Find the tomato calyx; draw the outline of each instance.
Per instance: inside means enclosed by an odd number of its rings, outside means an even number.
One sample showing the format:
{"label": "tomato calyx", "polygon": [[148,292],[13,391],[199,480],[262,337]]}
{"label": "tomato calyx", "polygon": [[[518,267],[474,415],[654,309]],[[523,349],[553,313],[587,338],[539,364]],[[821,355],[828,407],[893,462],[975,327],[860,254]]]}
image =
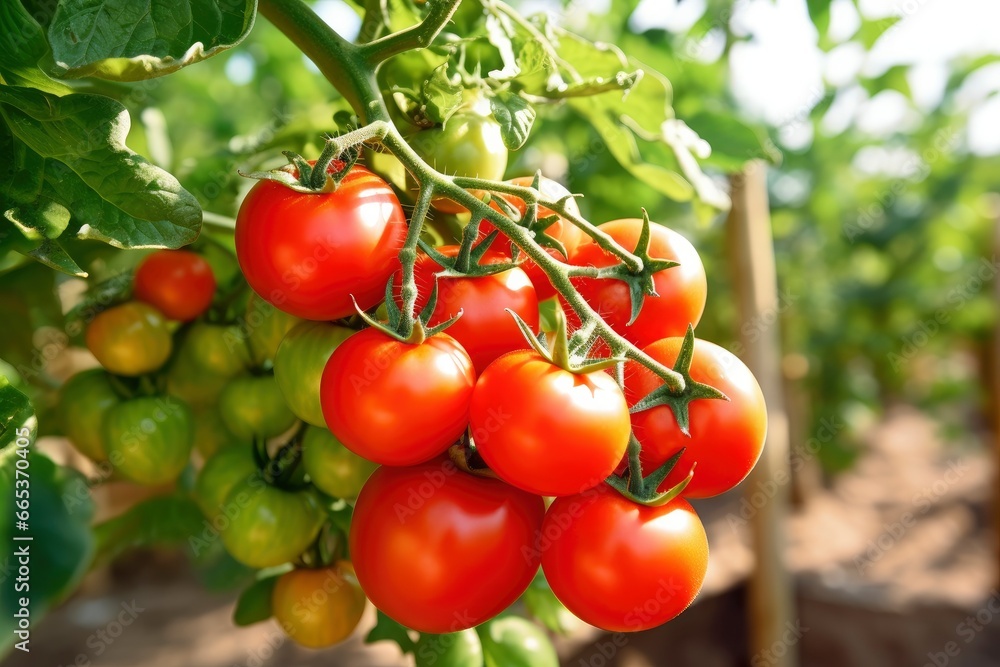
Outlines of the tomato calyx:
{"label": "tomato calyx", "polygon": [[476,234],[466,231],[458,251],[454,256],[449,256],[441,252],[421,239],[418,243],[422,251],[444,270],[434,273],[437,278],[470,277],[484,277],[503,273],[519,266],[521,262],[511,262],[507,261],[483,264],[481,261],[488,252],[493,241],[498,235],[500,231],[495,230],[478,243],[473,243]]}
{"label": "tomato calyx", "polygon": [[549,362],[568,372],[575,374],[585,374],[605,370],[625,362],[624,358],[618,357],[591,359],[586,358],[585,353],[590,346],[590,335],[584,330],[585,336],[582,340],[575,335],[572,341],[567,335],[565,314],[557,304],[555,311],[556,330],[549,335],[544,332],[536,335],[528,324],[516,313],[510,309],[505,309],[515,320],[524,337],[534,351]]}
{"label": "tomato calyx", "polygon": [[678,483],[664,492],[658,492],[659,487],[673,469],[685,451],[684,447],[646,477],[641,474],[641,465],[638,461],[638,452],[641,447],[634,434],[631,434],[628,452],[630,463],[623,476],[611,475],[605,480],[607,484],[631,501],[648,506],[663,506],[680,495],[694,477],[694,464],[686,477]]}
{"label": "tomato calyx", "polygon": [[276,451],[273,457],[269,457],[267,453],[267,444],[264,440],[255,438],[253,442],[253,449],[255,460],[262,474],[264,481],[270,485],[285,489],[297,489],[306,487],[298,474],[302,458],[302,444],[305,431],[305,424],[300,422],[294,433],[287,442]]}
{"label": "tomato calyx", "polygon": [[[531,184],[531,189],[536,196],[524,199],[525,205],[525,212],[523,217],[507,198],[490,196],[486,203],[495,203],[505,215],[509,217],[530,232],[537,244],[543,247],[554,249],[564,257],[568,257],[569,253],[562,241],[547,233],[547,230],[560,220],[560,215],[554,214],[538,218],[538,212],[540,203],[541,171],[536,171]],[[520,248],[515,244],[511,243],[511,250],[512,258],[516,261],[521,253]],[[564,210],[566,201],[573,199],[574,195],[570,194],[561,198],[558,203],[560,210]]]}
{"label": "tomato calyx", "polygon": [[672,412],[679,428],[684,435],[690,435],[689,428],[690,424],[689,407],[692,401],[702,399],[713,399],[730,400],[724,393],[713,387],[693,380],[690,373],[694,348],[694,328],[689,325],[679,353],[673,367],[674,371],[681,375],[685,383],[683,392],[675,393],[665,384],[654,390],[634,404],[630,410],[632,414],[660,406],[668,406]]}
{"label": "tomato calyx", "polygon": [[596,277],[604,279],[611,279],[620,280],[626,283],[629,289],[631,307],[629,325],[635,322],[641,311],[646,296],[658,296],[653,279],[654,275],[663,270],[679,266],[679,262],[651,257],[649,253],[649,248],[651,236],[650,227],[650,222],[647,211],[642,208],[643,218],[642,229],[635,249],[632,254],[641,261],[642,267],[637,270],[631,270],[624,262],[609,267],[598,269]]}
{"label": "tomato calyx", "polygon": [[240,175],[249,178],[276,182],[298,192],[306,194],[316,194],[334,192],[360,157],[360,149],[355,145],[342,150],[334,138],[327,137],[325,146],[319,158],[312,164],[300,155],[291,151],[282,151],[283,155],[289,160],[289,164],[274,170],[246,173],[239,171]]}
{"label": "tomato calyx", "polygon": [[434,312],[438,297],[438,287],[436,278],[430,295],[427,302],[418,314],[409,319],[400,308],[394,298],[394,275],[388,279],[385,296],[385,306],[387,313],[387,322],[381,322],[360,308],[355,300],[355,306],[358,315],[365,323],[392,338],[406,344],[419,345],[429,338],[442,332],[457,321],[462,315],[461,309],[453,318],[432,327],[428,324]]}

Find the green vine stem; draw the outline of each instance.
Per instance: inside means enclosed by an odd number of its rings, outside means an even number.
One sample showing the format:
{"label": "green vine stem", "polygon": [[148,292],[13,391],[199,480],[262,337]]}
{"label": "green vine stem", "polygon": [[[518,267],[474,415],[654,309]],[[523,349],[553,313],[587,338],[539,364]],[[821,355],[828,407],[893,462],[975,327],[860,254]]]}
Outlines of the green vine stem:
{"label": "green vine stem", "polygon": [[[376,79],[377,64],[382,60],[407,49],[429,44],[453,14],[460,0],[440,0],[434,3],[424,20],[419,24],[361,46],[348,42],[329,26],[301,0],[259,0],[259,10],[312,60],[328,80],[349,102],[365,126],[333,139],[340,151],[362,143],[381,144],[399,160],[424,190],[451,199],[472,212],[473,220],[487,219],[539,266],[583,323],[593,323],[595,333],[606,341],[613,355],[628,358],[648,368],[662,378],[669,391],[680,394],[685,388],[685,381],[679,373],[658,363],[612,329],[580,295],[570,281],[571,275],[601,275],[570,266],[556,259],[537,243],[530,231],[467,191],[466,187],[513,195],[524,200],[531,210],[542,204],[559,213],[594,239],[601,247],[617,256],[631,273],[643,270],[642,260],[620,246],[609,236],[581,217],[565,211],[565,201],[542,201],[538,190],[490,181],[446,176],[433,169],[416,154],[391,121]],[[405,250],[401,257],[405,275],[412,277],[412,266],[416,255]],[[411,221],[412,233],[418,236],[423,220]]]}

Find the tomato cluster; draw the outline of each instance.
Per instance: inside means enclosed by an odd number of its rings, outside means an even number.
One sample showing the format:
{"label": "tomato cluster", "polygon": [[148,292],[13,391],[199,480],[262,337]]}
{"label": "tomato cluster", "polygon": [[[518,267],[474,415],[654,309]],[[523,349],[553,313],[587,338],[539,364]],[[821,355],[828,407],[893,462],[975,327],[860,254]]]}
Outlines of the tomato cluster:
{"label": "tomato cluster", "polygon": [[[694,247],[676,231],[638,219],[615,220],[589,230],[566,190],[549,179],[512,179],[511,186],[537,185],[545,201],[563,203],[533,211],[531,232],[564,267],[579,267],[570,283],[613,331],[634,346],[627,362],[603,358],[621,354],[622,340],[567,341],[557,290],[548,274],[484,220],[463,245],[424,246],[413,265],[411,286],[400,260],[410,222],[392,187],[365,167],[340,165],[337,187],[306,193],[266,179],[249,191],[237,218],[235,250],[245,283],[218,285],[205,259],[190,251],[153,252],[136,270],[133,300],[114,306],[91,321],[85,339],[104,369],[87,371],[67,382],[63,399],[65,432],[88,457],[111,460],[121,476],[146,485],[173,482],[185,468],[194,446],[203,460],[193,496],[232,557],[257,570],[295,564],[272,582],[271,613],[297,642],[314,648],[338,642],[352,632],[368,599],[388,617],[425,635],[415,652],[453,652],[496,663],[526,632],[503,613],[542,571],[556,597],[579,618],[607,630],[638,631],[667,622],[694,601],[704,578],[709,553],[705,530],[688,500],[720,494],[742,481],[759,457],[767,425],[762,393],[749,370],[731,352],[690,336],[706,305],[706,274]],[[633,313],[634,290],[620,273],[613,244],[651,262],[641,311]],[[499,194],[492,207],[504,215],[524,217],[530,206],[518,197]],[[699,395],[668,394],[662,367],[673,367]],[[448,127],[481,128],[490,121],[471,112]],[[556,314],[557,326],[541,338],[543,304]],[[577,311],[565,310],[570,332],[583,326]],[[349,528],[337,512],[354,505]],[[441,633],[457,633],[445,643],[430,643]],[[642,492],[646,477],[662,482]]]}

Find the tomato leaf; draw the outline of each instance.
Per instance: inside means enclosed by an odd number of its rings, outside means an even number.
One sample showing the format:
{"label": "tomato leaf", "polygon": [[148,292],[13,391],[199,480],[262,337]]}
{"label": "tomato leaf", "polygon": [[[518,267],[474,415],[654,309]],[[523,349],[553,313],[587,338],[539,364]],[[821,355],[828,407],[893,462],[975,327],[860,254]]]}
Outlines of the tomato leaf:
{"label": "tomato leaf", "polygon": [[[72,94],[60,97],[31,89],[0,85],[0,114],[6,121],[22,163],[33,168],[33,182],[14,181],[14,176],[0,180],[0,197],[7,222],[19,221],[22,232],[31,226],[44,238],[55,238],[55,211],[69,210],[73,221],[63,227],[81,238],[99,240],[120,248],[149,247],[179,247],[194,240],[201,228],[201,210],[196,199],[169,173],[153,165],[124,145],[130,124],[128,113],[121,104],[107,97],[85,94]],[[48,217],[25,214],[32,206],[35,211],[49,211]]]}
{"label": "tomato leaf", "polygon": [[269,619],[272,615],[271,598],[274,587],[281,575],[274,574],[259,579],[243,590],[239,596],[234,609],[233,616],[234,624],[238,626],[248,626]]}
{"label": "tomato leaf", "polygon": [[459,78],[448,76],[448,64],[447,62],[434,69],[431,75],[424,83],[421,90],[426,116],[435,123],[444,124],[458,109],[463,103],[463,89]]}
{"label": "tomato leaf", "polygon": [[93,530],[97,543],[96,561],[103,562],[109,560],[128,549],[140,546],[182,544],[191,545],[197,556],[199,543],[208,544],[218,539],[218,532],[207,523],[198,507],[191,498],[179,494],[155,497],[136,504],[120,515],[96,525]]}
{"label": "tomato leaf", "polygon": [[34,410],[28,397],[13,385],[6,375],[0,375],[0,450],[10,446],[19,436],[18,431],[26,428],[31,429],[35,428],[34,415]]}
{"label": "tomato leaf", "polygon": [[386,640],[395,642],[404,654],[414,652],[416,645],[407,628],[392,619],[379,610],[378,612],[376,625],[365,638],[365,643],[373,643],[377,641]]}
{"label": "tomato leaf", "polygon": [[256,0],[148,0],[140,4],[130,0],[59,0],[48,31],[52,60],[48,67],[54,75],[64,78],[96,77],[119,81],[137,81],[167,74],[231,48],[243,40],[253,26],[256,13]]}
{"label": "tomato leaf", "polygon": [[37,63],[47,56],[49,49],[43,30],[36,20],[30,15],[21,2],[0,2],[0,77],[10,85],[38,88],[47,92],[62,94],[71,90],[63,84],[55,81],[47,76],[37,67]]}
{"label": "tomato leaf", "polygon": [[[25,592],[15,590],[19,551],[26,548],[31,567],[29,609],[31,624],[36,624],[49,609],[66,597],[88,571],[94,551],[93,537],[88,526],[93,512],[93,505],[84,478],[75,470],[57,465],[50,459],[35,450],[34,414],[21,426],[29,431],[27,447],[8,447],[0,452],[0,487],[6,491],[0,495],[0,540],[7,546],[0,557],[0,607],[6,611],[0,619],[0,655],[20,639],[14,634],[18,620],[14,615]],[[18,474],[18,469],[30,476],[30,503],[25,531],[15,513],[24,510],[16,504],[15,483],[26,478]],[[15,541],[16,537],[30,537],[31,541]]]}
{"label": "tomato leaf", "polygon": [[510,150],[519,150],[527,140],[537,113],[527,101],[515,93],[508,91],[504,91],[490,98],[491,109],[494,117],[501,127],[501,133],[505,146]]}

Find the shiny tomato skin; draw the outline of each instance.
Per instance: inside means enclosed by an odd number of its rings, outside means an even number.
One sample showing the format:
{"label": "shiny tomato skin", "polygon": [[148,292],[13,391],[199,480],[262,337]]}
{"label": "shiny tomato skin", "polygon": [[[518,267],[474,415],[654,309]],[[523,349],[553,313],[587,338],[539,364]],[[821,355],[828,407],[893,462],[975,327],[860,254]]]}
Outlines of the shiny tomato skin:
{"label": "shiny tomato skin", "polygon": [[108,372],[118,375],[137,376],[157,370],[168,360],[173,348],[171,333],[166,320],[160,312],[145,303],[131,301],[110,308],[101,312],[88,325],[85,334],[86,345]]}
{"label": "shiny tomato skin", "polygon": [[103,369],[96,368],[81,371],[70,377],[60,390],[59,403],[59,410],[63,431],[78,451],[94,461],[102,461],[108,457],[104,449],[104,440],[102,424],[104,416],[110,409],[119,404],[122,400],[111,384],[110,376]]}
{"label": "shiny tomato skin", "polygon": [[194,441],[194,421],[190,408],[182,401],[170,396],[140,396],[117,404],[109,409],[103,418],[104,451],[117,472],[129,479],[142,485],[155,486],[170,483],[177,479],[188,464]]}
{"label": "shiny tomato skin", "polygon": [[[509,309],[517,314],[537,333],[539,322],[538,300],[533,286],[521,268],[515,268],[497,274],[479,277],[439,278],[437,282],[438,292],[436,306],[429,322],[431,327],[444,322],[461,312],[461,316],[446,332],[460,343],[470,356],[477,371],[481,372],[495,359],[510,351],[527,348],[528,344],[512,316],[505,309]],[[434,274],[445,270],[428,255],[420,255],[415,266],[415,278],[418,290],[417,305],[418,312],[427,303],[434,286]],[[500,253],[487,253],[481,264],[493,264],[507,261]],[[446,246],[436,249],[448,257],[455,257],[460,246]]]}
{"label": "shiny tomato skin", "polygon": [[355,313],[352,295],[363,310],[372,307],[381,300],[388,278],[399,266],[397,255],[404,241],[407,225],[403,210],[390,186],[382,179],[361,166],[354,166],[334,192],[317,194],[300,193],[272,181],[262,181],[253,187],[241,206],[237,219],[235,234],[237,257],[249,284],[257,294],[283,311],[304,319],[332,320]]}
{"label": "shiny tomato skin", "polygon": [[282,575],[276,583],[272,593],[272,607],[275,618],[284,631],[296,642],[303,646],[315,649],[328,647],[347,639],[358,625],[366,607],[366,598],[357,581],[352,565],[345,560],[322,568],[305,568],[295,569]]}
{"label": "shiny tomato skin", "polygon": [[597,485],[615,470],[626,451],[631,427],[625,397],[613,378],[607,373],[574,374],[550,363],[533,350],[508,353],[490,365],[478,380],[472,397],[471,422],[472,435],[480,455],[500,478],[521,489],[544,496],[574,495]]}
{"label": "shiny tomato skin", "polygon": [[557,498],[549,508],[543,525],[542,568],[553,593],[575,615],[586,622],[611,632],[633,632],[655,627],[670,620],[686,609],[699,593],[708,565],[708,540],[700,519],[687,501],[679,497],[660,507],[648,507],[634,503],[604,484],[584,494]]}
{"label": "shiny tomato skin", "polygon": [[[574,255],[577,247],[588,239],[585,233],[560,215],[559,219],[546,229],[545,233],[561,242],[566,250],[568,256],[553,248],[546,248],[547,252],[556,259],[565,262]],[[557,293],[544,271],[531,259],[525,259],[520,268],[527,274],[535,288],[539,301],[552,297]],[[556,201],[570,194],[569,190],[556,181],[543,177],[539,181],[539,190],[544,198]],[[491,245],[491,249],[502,252],[506,257],[511,257],[511,248],[509,240],[501,233]],[[512,195],[495,195],[507,200],[523,217],[527,208],[524,201]],[[533,176],[523,176],[506,180],[507,183],[530,188],[533,182]],[[480,223],[479,237],[484,238],[496,229],[488,220]],[[549,208],[539,206],[538,218],[545,218],[557,214]],[[567,208],[579,216],[579,209],[574,199],[567,202]],[[502,212],[499,204],[493,203],[492,207]]]}
{"label": "shiny tomato skin", "polygon": [[302,444],[302,465],[312,484],[328,495],[338,498],[355,499],[366,481],[376,469],[377,465],[355,454],[342,445],[327,429],[312,426],[306,429]]}
{"label": "shiny tomato skin", "polygon": [[[707,282],[704,267],[693,245],[684,237],[666,227],[653,223],[650,227],[649,253],[653,258],[677,261],[680,265],[657,272],[652,278],[658,295],[646,296],[640,314],[632,325],[628,324],[631,314],[631,303],[628,287],[625,282],[613,279],[577,278],[572,280],[580,293],[616,332],[640,347],[650,344],[662,338],[684,335],[689,325],[697,326],[704,310],[707,296]],[[621,246],[630,251],[636,248],[643,222],[638,219],[623,219],[604,223],[598,227],[614,238]],[[570,261],[575,265],[584,266],[607,267],[618,263],[618,259],[590,240],[578,247]]]}
{"label": "shiny tomato skin", "polygon": [[[672,412],[666,405],[632,414],[633,429],[642,446],[642,462],[645,470],[651,470],[667,460],[683,447],[685,451],[661,488],[665,489],[681,481],[696,462],[695,474],[683,493],[684,497],[703,498],[718,495],[734,487],[748,475],[760,457],[767,431],[767,412],[763,393],[749,369],[732,353],[710,342],[695,338],[690,374],[694,381],[712,386],[723,392],[729,399],[697,399],[689,405],[690,437],[684,436],[677,426]],[[631,406],[663,383],[650,371],[630,361],[626,366],[626,396]],[[645,352],[668,367],[673,367],[684,339],[677,337],[662,340],[644,348]]]}
{"label": "shiny tomato skin", "polygon": [[359,581],[374,605],[393,619],[420,632],[440,633],[461,631],[487,621],[508,607],[523,593],[537,571],[539,554],[533,549],[545,510],[542,498],[523,492],[495,479],[474,476],[459,470],[450,460],[440,458],[420,465],[400,468],[382,467],[373,474],[358,497],[351,525],[349,545]]}
{"label": "shiny tomato skin", "polygon": [[134,276],[133,295],[136,300],[150,304],[170,319],[184,322],[193,320],[205,312],[211,305],[216,287],[216,281],[210,265],[204,258],[193,252],[185,250],[158,250],[145,257],[138,266]]}
{"label": "shiny tomato skin", "polygon": [[365,329],[348,338],[334,351],[323,372],[320,395],[324,416],[329,429],[348,449],[369,460],[384,465],[412,465],[426,461],[442,453],[461,436],[468,424],[470,403],[475,380],[475,371],[471,360],[460,344],[446,334],[438,334],[417,345],[402,343],[375,329]]}

